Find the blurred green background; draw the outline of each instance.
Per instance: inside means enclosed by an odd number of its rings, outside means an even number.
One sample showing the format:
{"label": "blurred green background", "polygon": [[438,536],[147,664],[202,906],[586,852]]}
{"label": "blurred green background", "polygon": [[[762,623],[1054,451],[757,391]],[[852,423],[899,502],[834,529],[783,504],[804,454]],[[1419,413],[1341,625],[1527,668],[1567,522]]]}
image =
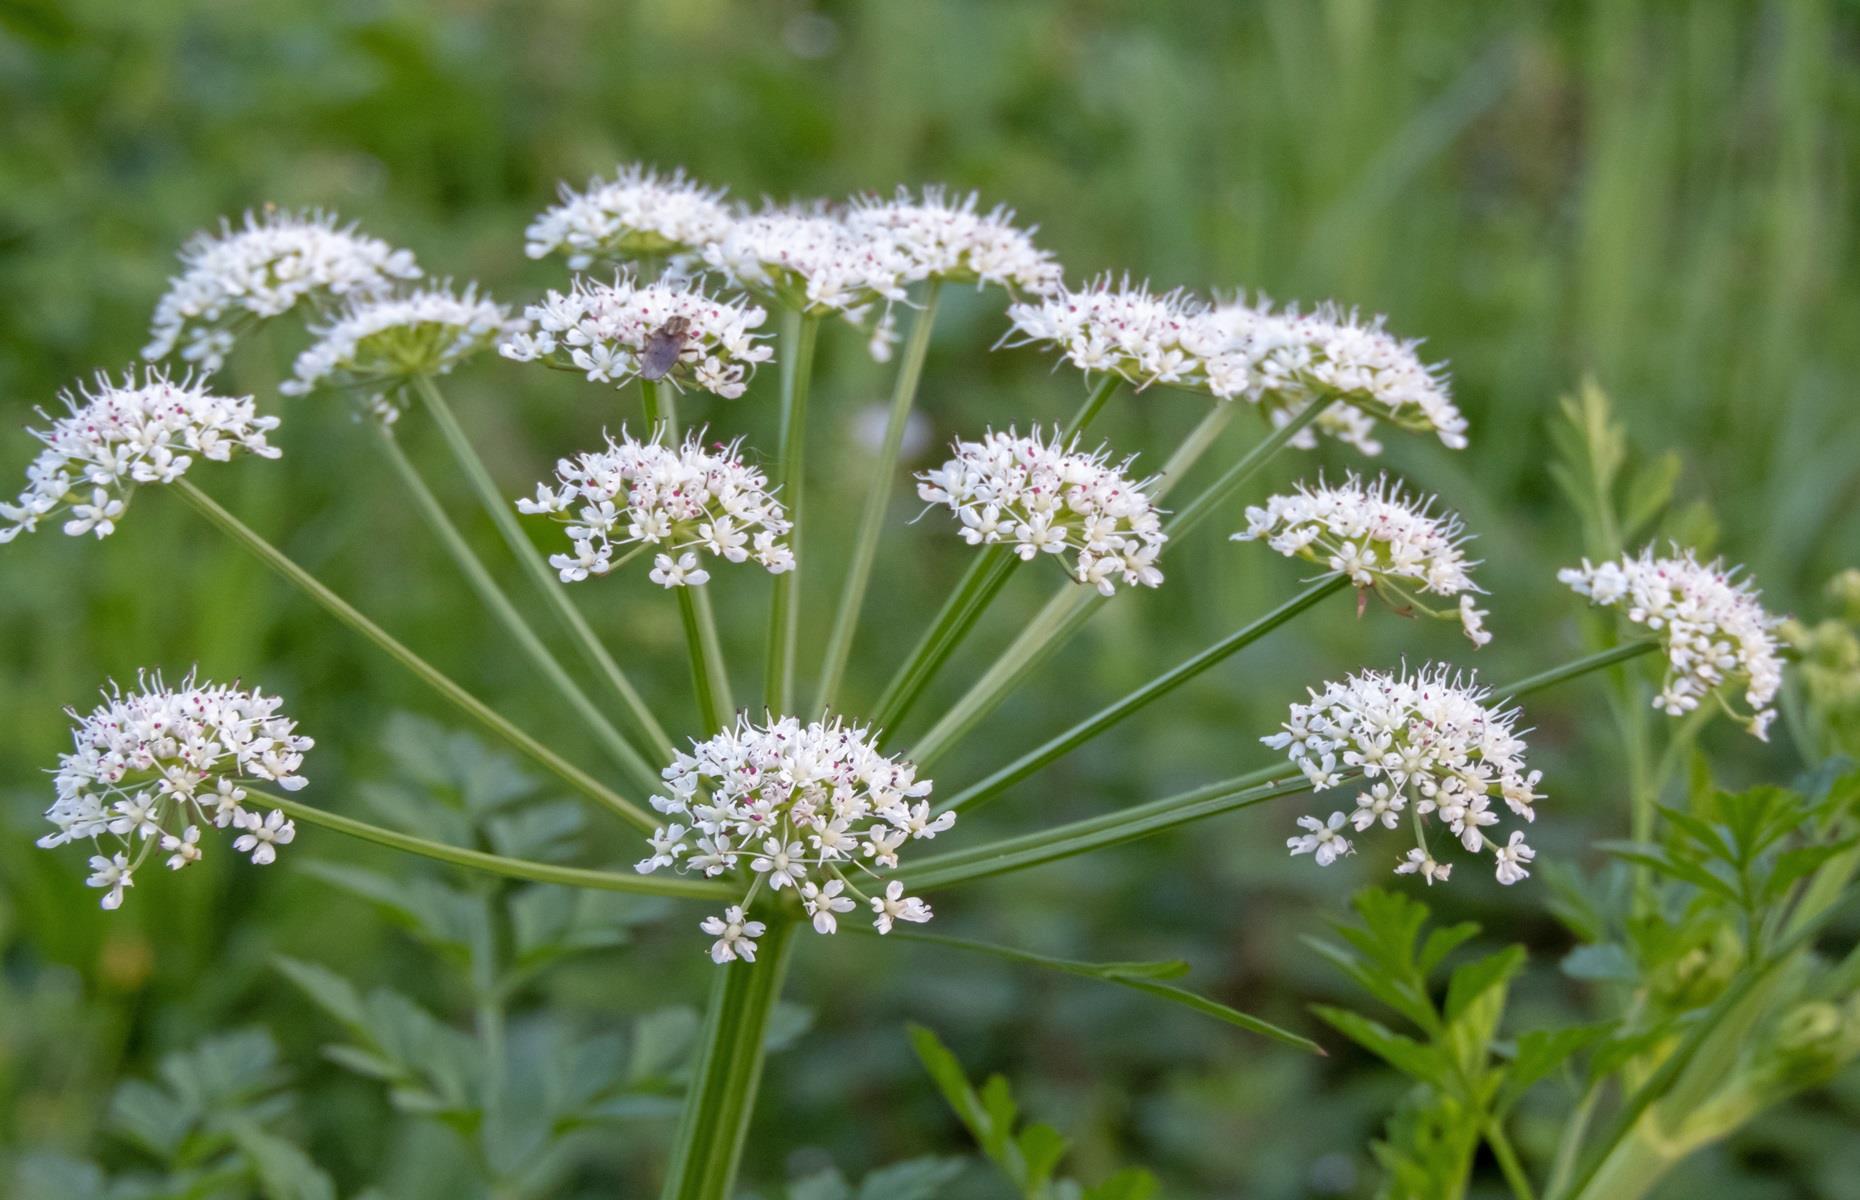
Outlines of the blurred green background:
{"label": "blurred green background", "polygon": [[[560,265],[523,259],[521,229],[557,187],[630,160],[687,168],[741,198],[827,195],[942,180],[1016,207],[1077,280],[1108,270],[1199,290],[1362,305],[1449,362],[1474,441],[1463,454],[1393,434],[1383,463],[1459,509],[1476,532],[1497,640],[1476,662],[1489,679],[1512,678],[1580,651],[1575,607],[1552,573],[1580,553],[1579,531],[1544,469],[1556,399],[1590,374],[1610,391],[1638,446],[1683,452],[1682,496],[1710,505],[1724,553],[1751,566],[1774,610],[1817,613],[1822,580],[1860,559],[1859,7],[1847,2],[1466,4],[1446,0],[1142,3],[639,0],[632,3],[0,0],[0,404],[12,429],[79,377],[130,363],[184,236],[255,204],[328,207],[416,253],[424,267],[518,302],[563,279]],[[403,933],[289,863],[351,854],[328,835],[304,836],[281,867],[146,880],[120,915],[99,914],[75,853],[32,849],[70,706],[144,665],[262,681],[318,740],[305,799],[355,812],[349,789],[382,771],[381,730],[401,708],[451,720],[408,680],[154,489],[104,544],[40,533],[0,552],[0,1151],[132,1158],[102,1130],[110,1087],[215,1029],[270,1028],[305,1092],[292,1129],[348,1192],[426,1154],[380,1095],[317,1056],[334,1031],[267,964],[284,952],[369,984],[392,980],[453,1016],[460,1000]],[[1028,1107],[1075,1136],[1084,1178],[1132,1161],[1156,1168],[1170,1197],[1366,1195],[1366,1141],[1398,1089],[1354,1054],[1317,1062],[1115,990],[845,937],[803,947],[790,991],[814,1025],[773,1061],[746,1178],[767,1185],[832,1159],[850,1171],[964,1143],[908,1054],[902,1021],[934,1025],[972,1067],[1010,1073]],[[1187,956],[1208,991],[1308,1029],[1302,1006],[1340,987],[1298,942],[1386,865],[1375,851],[1324,872],[1282,856],[1294,807],[1241,814],[1188,833],[1016,877],[938,904],[938,926],[1080,958]],[[278,402],[271,388],[301,336],[282,327],[236,353],[228,372],[283,414],[283,460],[200,470],[200,484],[446,670],[591,764],[593,748],[470,600],[342,404],[327,397]],[[1451,627],[1352,614],[1341,598],[1032,781],[961,834],[1076,815],[1242,771],[1267,761],[1255,739],[1305,686],[1362,664],[1473,655]],[[1289,594],[1298,568],[1224,537],[1239,511],[1169,551],[1169,586],[1123,599],[936,773],[957,787]],[[999,296],[962,294],[944,306],[921,399],[928,455],[953,432],[1057,418],[1077,403],[1078,378],[1031,350],[988,351],[1004,328]],[[512,496],[638,409],[636,397],[492,360],[447,387]],[[1668,1184],[1674,1196],[1710,1178],[1712,1196],[1852,1196],[1860,1090],[1850,1084],[1761,1125]],[[1528,715],[1549,801],[1536,836],[1548,858],[1624,829],[1619,761],[1593,680],[1535,700]],[[526,991],[522,1007],[594,1031],[669,1000],[700,1003],[708,969],[682,909],[624,950],[587,957]],[[967,559],[967,548],[899,497],[855,660],[849,707],[870,701]],[[865,478],[858,418],[889,386],[854,333],[829,328],[816,383],[812,547],[842,546]],[[636,571],[575,591],[680,733],[692,724],[675,609]],[[1531,884],[1502,893],[1471,868],[1434,902],[1538,951],[1522,1018],[1562,1011],[1579,995],[1553,968],[1564,942]],[[1204,411],[1198,398],[1161,392],[1120,399],[1099,429],[1150,464]],[[418,413],[403,436],[514,593],[524,585]],[[758,656],[767,581],[722,571],[715,589],[740,685]],[[647,1125],[589,1168],[590,1194],[647,1194],[667,1129]],[[1018,578],[942,683],[950,696],[1051,590]],[[773,371],[739,402],[687,402],[688,416],[771,443]],[[1789,755],[1716,730],[1720,771],[1735,782],[1792,770]],[[807,576],[805,662],[829,623],[840,563],[829,548]],[[1363,464],[1330,447],[1275,467],[1275,481]],[[625,831],[602,831],[590,860],[631,861]],[[35,443],[4,434],[6,471],[24,467]]]}

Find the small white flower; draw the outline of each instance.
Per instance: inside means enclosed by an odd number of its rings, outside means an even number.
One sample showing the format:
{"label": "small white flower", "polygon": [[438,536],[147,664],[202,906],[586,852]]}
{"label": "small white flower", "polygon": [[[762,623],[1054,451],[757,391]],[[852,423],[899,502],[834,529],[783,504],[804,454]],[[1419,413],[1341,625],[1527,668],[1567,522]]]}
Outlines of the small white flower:
{"label": "small white flower", "polygon": [[[1669,669],[1654,706],[1673,716],[1695,710],[1706,698],[1715,696],[1754,735],[1767,741],[1767,729],[1775,714],[1772,703],[1781,685],[1783,662],[1774,630],[1783,620],[1763,610],[1759,593],[1748,578],[1738,578],[1742,568],[1726,567],[1722,559],[1701,565],[1693,551],[1676,549],[1675,557],[1656,558],[1651,548],[1613,562],[1560,570],[1557,578],[1594,604],[1623,608],[1628,619],[1653,631],[1665,648]],[[1732,696],[1740,689],[1749,714],[1737,711]]]}
{"label": "small white flower", "polygon": [[[1484,612],[1472,607],[1472,594],[1479,591],[1467,572],[1474,565],[1461,551],[1467,537],[1457,515],[1432,512],[1433,499],[1413,500],[1385,475],[1371,485],[1352,473],[1341,486],[1303,486],[1246,510],[1247,528],[1233,535],[1235,541],[1262,540],[1278,553],[1312,562],[1347,575],[1359,589],[1374,590],[1397,609],[1417,608],[1431,616],[1458,620],[1476,647],[1490,641],[1481,621]],[[1459,596],[1458,610],[1434,610],[1421,603],[1416,595]]]}
{"label": "small white flower", "polygon": [[739,906],[728,907],[721,918],[714,916],[706,918],[701,924],[701,930],[717,939],[709,950],[712,960],[719,965],[739,959],[751,963],[755,961],[757,947],[755,940],[767,931],[763,922],[746,920],[743,908]]}
{"label": "small white flower", "polygon": [[766,474],[744,461],[739,442],[704,448],[702,431],[692,431],[678,448],[634,440],[623,431],[619,443],[609,437],[606,448],[557,462],[557,485],[539,484],[535,497],[516,500],[517,509],[527,514],[551,514],[564,524],[574,553],[553,555],[550,561],[565,582],[608,573],[631,553],[616,554],[616,548],[658,546],[650,579],[666,588],[703,585],[710,576],[699,564],[699,551],[732,562],[752,561],[774,574],[793,568],[794,556],[784,539],[792,526],[770,490]]}
{"label": "small white flower", "polygon": [[[1515,832],[1511,844],[1520,850],[1509,858],[1485,832],[1501,819],[1493,801],[1501,801],[1515,816],[1532,821],[1540,773],[1527,770],[1523,760],[1524,744],[1514,731],[1518,711],[1494,709],[1486,703],[1490,693],[1453,675],[1445,665],[1397,675],[1369,670],[1311,692],[1311,704],[1293,704],[1283,729],[1261,741],[1288,754],[1318,792],[1341,784],[1347,776],[1372,780],[1349,819],[1357,832],[1398,827],[1403,812],[1445,824],[1469,851],[1493,849],[1512,870],[1531,856]],[[1336,813],[1327,825],[1307,816],[1298,822],[1307,833],[1287,840],[1293,854],[1313,853],[1322,864],[1326,847],[1340,840],[1344,814]],[[1401,874],[1422,873],[1429,883],[1447,879],[1448,867],[1435,862],[1423,841],[1396,870]],[[1507,882],[1524,877],[1509,870]],[[1347,841],[1331,855],[1348,852]]]}
{"label": "small white flower", "polygon": [[1354,853],[1352,844],[1341,832],[1347,818],[1342,811],[1332,813],[1327,822],[1314,816],[1298,817],[1297,825],[1309,832],[1287,839],[1287,846],[1293,856],[1311,853],[1319,866],[1328,866],[1338,858]]}
{"label": "small white flower", "polygon": [[1109,596],[1117,585],[1157,587],[1164,578],[1155,563],[1166,537],[1159,512],[1146,493],[1148,482],[1128,478],[1129,460],[1113,465],[1106,449],[1084,454],[1055,434],[1050,442],[1036,432],[1023,437],[1010,428],[1006,433],[989,431],[981,441],[954,443],[954,457],[939,468],[918,474],[920,496],[927,503],[946,507],[961,521],[961,536],[971,544],[1006,544],[1022,559],[1071,553],[1068,574]]}
{"label": "small white flower", "polygon": [[837,914],[853,911],[856,906],[852,898],[842,895],[845,885],[842,880],[833,879],[822,888],[811,881],[802,885],[801,892],[804,906],[817,933],[829,936],[837,931]]}
{"label": "small white flower", "polygon": [[[1447,882],[1451,872],[1451,864],[1443,864],[1434,860],[1425,849],[1417,847],[1409,850],[1404,859],[1394,868],[1397,874],[1420,874],[1429,886],[1436,882]],[[1514,837],[1522,835],[1514,833]]]}
{"label": "small white flower", "polygon": [[869,903],[875,915],[874,926],[881,935],[890,933],[896,921],[923,923],[932,919],[932,912],[928,904],[916,897],[904,897],[901,883],[895,879],[887,884],[884,895],[870,898]]}
{"label": "small white flower", "polygon": [[175,381],[158,369],[148,369],[139,384],[132,372],[116,384],[100,373],[92,387],[60,394],[68,413],[52,420],[49,428],[29,431],[45,445],[27,471],[27,487],[14,503],[0,502],[0,545],[65,511],[69,513],[62,530],[71,536],[112,534],[134,490],[140,485],[170,483],[184,475],[198,459],[224,462],[243,452],[276,459],[280,452],[265,439],[279,419],[257,414],[252,396],[230,398],[215,394],[189,376]]}
{"label": "small white flower", "polygon": [[281,701],[264,693],[198,682],[191,673],[178,688],[167,688],[158,674],[142,674],[132,693],[111,686],[104,693],[104,703],[82,719],[73,711],[73,751],[62,756],[54,776],[55,801],[45,814],[54,829],[37,841],[45,849],[87,840],[103,852],[91,858],[92,886],[110,888],[104,907],[119,907],[130,874],[157,845],[174,871],[201,859],[202,827],[237,828],[235,847],[261,864],[274,860],[277,848],[293,839],[295,826],[275,810],[267,819],[243,807],[246,791],[235,781],[254,780],[293,790],[305,783],[297,771],[313,740],[296,734],[294,722],[278,714]]}
{"label": "small white flower", "polygon": [[1504,885],[1515,884],[1530,875],[1526,865],[1535,858],[1535,851],[1524,843],[1522,831],[1513,831],[1506,845],[1494,848],[1497,862],[1496,875],[1498,882]]}
{"label": "small white flower", "polygon": [[912,764],[880,753],[869,729],[839,721],[806,723],[787,716],[758,725],[743,716],[730,728],[694,745],[663,772],[666,794],[652,798],[654,808],[678,819],[651,836],[649,857],[637,865],[642,873],[666,866],[715,878],[749,875],[744,902],[704,926],[718,940],[711,953],[718,962],[754,955],[742,950],[743,911],[764,886],[777,892],[793,887],[818,933],[835,933],[838,916],[867,901],[884,930],[894,921],[927,921],[931,910],[920,898],[905,898],[896,879],[877,897],[865,895],[855,881],[897,867],[900,848],[914,840],[927,840],[953,826],[955,813],[933,814],[929,804],[930,781],[918,779]]}
{"label": "small white flower", "polygon": [[383,296],[398,282],[421,275],[411,253],[358,233],[353,225],[339,227],[333,214],[268,211],[261,217],[248,212],[240,228],[223,221],[219,233],[197,233],[180,250],[182,273],[172,278],[153,315],[151,339],[142,354],[149,361],[167,357],[179,346],[182,358],[208,373],[219,370],[237,332],[252,322],[282,315],[305,301],[319,306],[340,299]]}
{"label": "small white flower", "polygon": [[498,349],[504,357],[520,362],[537,361],[581,371],[590,381],[623,386],[641,374],[648,349],[663,346],[675,354],[656,374],[677,387],[694,387],[729,399],[742,396],[757,367],[773,358],[773,351],[758,331],[768,318],[765,310],[740,297],[720,298],[700,289],[695,281],[669,277],[657,282],[641,282],[629,271],[622,271],[609,283],[579,277],[567,292],[550,291],[543,301],[524,308],[524,326],[506,334]]}
{"label": "small white flower", "polygon": [[640,164],[622,166],[611,180],[593,179],[581,193],[562,185],[561,202],[539,215],[526,230],[526,254],[533,259],[562,253],[572,270],[583,270],[598,261],[616,262],[648,255],[676,255],[699,250],[723,235],[732,220],[721,189],[709,189],[688,178],[681,167],[666,176]]}
{"label": "small white flower", "polygon": [[823,207],[768,207],[737,215],[723,234],[704,248],[705,262],[751,291],[795,311],[816,315],[836,314],[859,320],[905,297],[904,284],[915,275],[916,267],[893,236],[872,227],[856,230]]}
{"label": "small white flower", "polygon": [[118,853],[111,857],[92,856],[89,861],[91,874],[87,880],[87,886],[107,890],[100,903],[103,909],[112,911],[120,908],[124,897],[124,889],[133,886],[133,870],[125,854]]}
{"label": "small white flower", "polygon": [[282,812],[274,810],[262,818],[256,812],[248,812],[245,819],[246,833],[235,840],[234,849],[241,853],[249,853],[254,865],[268,865],[276,861],[277,846],[288,845],[295,837],[294,822],[287,820]]}

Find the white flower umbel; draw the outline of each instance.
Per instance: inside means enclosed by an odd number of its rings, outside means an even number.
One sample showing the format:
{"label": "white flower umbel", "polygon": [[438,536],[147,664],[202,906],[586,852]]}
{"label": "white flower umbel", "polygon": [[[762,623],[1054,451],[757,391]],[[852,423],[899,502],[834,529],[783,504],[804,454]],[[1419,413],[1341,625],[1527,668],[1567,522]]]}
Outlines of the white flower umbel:
{"label": "white flower umbel", "polygon": [[[1650,546],[1639,554],[1593,566],[1585,559],[1581,567],[1559,570],[1558,579],[1595,604],[1623,609],[1629,620],[1652,631],[1663,645],[1669,663],[1666,678],[1653,706],[1675,716],[1695,710],[1710,695],[1754,735],[1764,740],[1775,713],[1772,703],[1781,685],[1783,661],[1773,631],[1783,620],[1763,610],[1759,593],[1748,578],[1739,578],[1741,568],[1726,567],[1722,559],[1701,565],[1692,550],[1675,547],[1674,557],[1656,558]],[[1749,712],[1739,711],[1729,696],[1740,687]]]}
{"label": "white flower umbel", "polygon": [[693,281],[680,279],[641,284],[630,272],[621,272],[611,284],[578,278],[567,293],[550,291],[542,302],[525,308],[526,328],[505,338],[498,348],[504,357],[520,362],[537,361],[583,373],[589,381],[623,386],[640,373],[648,348],[664,346],[676,356],[659,365],[656,374],[677,386],[691,386],[728,398],[741,397],[756,367],[772,358],[773,350],[755,332],[766,322],[766,312],[741,297],[722,299],[701,291]]}
{"label": "white flower umbel", "polygon": [[944,282],[1002,287],[1018,294],[1044,295],[1062,286],[1062,271],[1052,254],[1037,247],[1032,238],[1033,230],[1016,227],[1012,210],[999,206],[986,213],[978,211],[979,197],[973,193],[953,199],[942,186],[925,187],[919,198],[902,187],[891,200],[870,196],[857,198],[845,221],[856,234],[892,239],[911,264],[911,278],[929,278]]}
{"label": "white flower umbel", "polygon": [[104,703],[82,718],[72,709],[74,751],[61,756],[54,780],[56,800],[45,816],[56,828],[37,842],[46,849],[88,839],[96,848],[89,885],[104,890],[103,908],[117,909],[138,868],[158,854],[170,869],[178,870],[202,858],[201,829],[209,825],[235,832],[234,850],[265,866],[295,837],[295,825],[276,810],[266,814],[245,807],[247,781],[260,781],[295,791],[307,782],[297,773],[312,739],[295,734],[295,723],[279,714],[280,700],[261,692],[199,682],[191,672],[176,689],[165,686],[159,674],[144,673],[134,691],[124,692],[113,684],[104,691]]}
{"label": "white flower umbel", "polygon": [[755,960],[755,941],[764,926],[744,917],[764,887],[777,894],[791,888],[818,934],[834,934],[839,917],[865,904],[880,934],[889,932],[896,921],[925,922],[933,915],[922,899],[904,896],[901,882],[884,874],[898,868],[899,851],[908,841],[933,838],[953,826],[955,813],[930,814],[931,782],[917,779],[912,764],[880,753],[868,729],[838,720],[805,724],[789,716],[758,725],[743,716],[735,726],[695,745],[663,772],[668,795],[654,797],[651,804],[670,819],[649,838],[649,855],[636,865],[641,874],[667,868],[719,878],[749,876],[743,902],[703,921],[702,930],[716,939],[710,950],[713,961]]}
{"label": "white flower umbel", "polygon": [[1129,459],[1113,465],[1105,448],[1085,454],[1056,434],[1049,443],[1037,432],[1023,437],[1011,429],[1004,433],[991,431],[979,442],[956,441],[953,458],[940,468],[918,474],[920,498],[948,508],[960,518],[962,537],[971,544],[1005,544],[1025,561],[1044,554],[1069,555],[1067,574],[1109,596],[1117,585],[1157,587],[1164,579],[1155,562],[1165,541],[1160,512],[1145,493],[1148,482],[1128,478]]}
{"label": "white flower umbel", "polygon": [[447,374],[460,362],[492,347],[499,339],[523,329],[506,307],[478,295],[474,286],[467,286],[461,294],[443,286],[386,298],[354,300],[332,320],[312,328],[314,343],[296,358],[293,378],[278,385],[281,393],[301,396],[320,388],[357,389],[382,400],[373,406],[389,420],[399,411],[394,394],[413,378]]}
{"label": "white flower umbel", "polygon": [[903,298],[905,284],[917,269],[895,237],[875,229],[856,230],[823,208],[769,207],[739,216],[721,238],[704,249],[705,262],[729,275],[745,288],[784,307],[810,315],[842,314],[856,321]]}
{"label": "white flower umbel", "polygon": [[1210,376],[1210,352],[1222,343],[1208,340],[1203,320],[1208,306],[1179,289],[1158,295],[1126,278],[1120,282],[1107,275],[1074,292],[1061,287],[1042,297],[1011,305],[1007,313],[1012,323],[1009,345],[1047,345],[1088,375],[1109,371],[1140,389],[1159,384],[1206,392],[1223,399],[1240,394],[1247,380]]}
{"label": "white flower umbel", "polygon": [[307,298],[313,303],[386,294],[397,282],[421,275],[411,253],[339,225],[331,213],[267,211],[262,217],[248,212],[239,228],[223,221],[219,233],[199,232],[180,250],[182,272],[171,280],[154,313],[150,341],[142,353],[149,360],[164,358],[179,349],[183,358],[210,372],[219,369],[239,332],[260,321],[282,315]]}
{"label": "white flower umbel", "polygon": [[1356,797],[1353,812],[1334,811],[1327,821],[1310,815],[1298,821],[1305,833],[1287,840],[1292,855],[1310,853],[1323,865],[1353,851],[1345,827],[1362,834],[1377,825],[1394,830],[1407,818],[1417,843],[1395,869],[1400,874],[1421,873],[1430,883],[1447,879],[1451,867],[1436,863],[1427,843],[1427,824],[1442,822],[1467,850],[1493,852],[1498,880],[1507,885],[1526,877],[1533,853],[1517,830],[1503,846],[1486,831],[1500,820],[1494,801],[1528,821],[1533,819],[1540,772],[1526,770],[1523,743],[1514,730],[1518,710],[1489,707],[1489,692],[1437,665],[1398,675],[1368,670],[1311,693],[1310,704],[1293,704],[1281,732],[1262,739],[1268,747],[1285,750],[1317,791],[1368,784]]}
{"label": "white flower umbel", "polygon": [[[1293,308],[1277,310],[1263,300],[1256,304],[1232,303],[1206,312],[1194,342],[1207,357],[1206,376],[1219,382],[1214,394],[1242,397],[1261,406],[1276,425],[1287,422],[1310,403],[1327,397],[1336,399],[1314,422],[1315,430],[1332,435],[1371,456],[1382,450],[1372,434],[1376,420],[1383,420],[1403,429],[1434,433],[1447,447],[1465,448],[1467,422],[1453,402],[1444,366],[1426,363],[1417,355],[1418,341],[1400,339],[1386,331],[1383,316],[1367,320],[1328,302],[1306,313]],[[1309,449],[1316,441],[1309,430],[1301,430],[1291,444]]]}
{"label": "white flower umbel", "polygon": [[253,397],[230,398],[214,394],[190,376],[176,381],[152,367],[138,384],[135,373],[127,373],[119,384],[100,374],[92,386],[60,394],[68,413],[50,420],[50,428],[29,431],[46,445],[27,470],[27,487],[14,504],[0,504],[0,545],[36,528],[40,521],[69,512],[62,529],[69,535],[93,534],[100,538],[113,533],[137,485],[170,483],[184,475],[197,459],[226,462],[239,452],[275,459],[281,453],[265,439],[279,420],[256,414]]}
{"label": "white flower umbel", "polygon": [[[697,551],[735,563],[754,561],[776,575],[794,567],[794,555],[783,539],[791,527],[763,472],[743,461],[738,441],[705,449],[702,430],[690,432],[677,448],[628,438],[623,428],[620,442],[608,437],[606,448],[557,462],[557,484],[539,483],[535,497],[516,501],[521,513],[550,513],[565,523],[574,553],[552,555],[550,561],[565,582],[606,574],[648,548],[658,551],[652,580],[668,587],[703,584],[710,576],[698,566]],[[617,555],[616,547],[632,547]]]}
{"label": "white flower umbel", "polygon": [[644,256],[678,255],[699,250],[722,237],[733,219],[720,189],[707,188],[688,178],[681,167],[666,176],[649,167],[636,164],[622,166],[610,181],[595,177],[581,193],[563,184],[560,203],[542,212],[526,230],[526,253],[533,260],[561,253],[572,270],[583,270],[598,262],[616,263]]}
{"label": "white flower umbel", "polygon": [[[1417,499],[1405,496],[1400,484],[1382,476],[1372,484],[1350,473],[1342,486],[1299,484],[1295,492],[1271,497],[1265,505],[1246,509],[1247,529],[1232,536],[1235,541],[1263,540],[1276,551],[1346,575],[1361,592],[1373,591],[1392,607],[1460,621],[1467,636],[1479,647],[1491,641],[1481,622],[1485,611],[1473,607],[1473,596],[1481,591],[1467,573],[1477,563],[1467,560],[1460,549],[1468,538],[1457,515],[1433,512],[1433,498]],[[1439,611],[1417,599],[1416,592],[1458,601],[1458,607]]]}

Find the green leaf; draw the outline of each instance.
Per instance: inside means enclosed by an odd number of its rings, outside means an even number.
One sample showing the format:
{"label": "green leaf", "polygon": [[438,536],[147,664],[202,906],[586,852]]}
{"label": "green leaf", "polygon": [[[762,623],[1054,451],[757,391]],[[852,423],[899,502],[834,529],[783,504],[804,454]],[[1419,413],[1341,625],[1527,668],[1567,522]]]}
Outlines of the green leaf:
{"label": "green leaf", "polygon": [[1677,452],[1669,450],[1648,462],[1637,471],[1630,482],[1622,503],[1621,528],[1623,539],[1628,542],[1637,541],[1643,531],[1670,502],[1682,470],[1683,460]]}
{"label": "green leaf", "polygon": [[965,1168],[966,1162],[959,1158],[929,1156],[908,1160],[876,1169],[864,1176],[855,1200],[936,1200]]}
{"label": "green leaf", "polygon": [[854,1194],[843,1176],[837,1168],[830,1167],[811,1176],[790,1183],[787,1189],[787,1200],[854,1200]]}
{"label": "green leaf", "polygon": [[272,966],[298,986],[315,1004],[336,1021],[350,1027],[359,1026],[363,1020],[363,1004],[360,996],[348,980],[320,965],[279,955],[273,957]]}
{"label": "green leaf", "polygon": [[1067,1139],[1054,1128],[1041,1122],[1025,1127],[1018,1136],[1017,1142],[1025,1173],[1020,1185],[1028,1192],[1036,1193],[1050,1181],[1068,1147]]}
{"label": "green leaf", "polygon": [[1739,902],[1740,896],[1736,887],[1698,863],[1672,857],[1664,848],[1648,843],[1614,840],[1596,842],[1597,847],[1619,860],[1647,867],[1658,873],[1691,885],[1734,904]]}
{"label": "green leaf", "polygon": [[1635,983],[1640,977],[1639,969],[1626,949],[1617,943],[1610,942],[1598,944],[1578,946],[1563,959],[1560,965],[1562,972],[1571,978],[1601,982]]}
{"label": "green leaf", "polygon": [[1501,1113],[1506,1111],[1531,1088],[1560,1068],[1575,1054],[1612,1033],[1618,1027],[1616,1022],[1609,1021],[1550,1030],[1534,1030],[1519,1036],[1496,1108]]}
{"label": "green leaf", "polygon": [[232,1123],[231,1130],[235,1142],[252,1162],[258,1174],[261,1191],[266,1200],[336,1200],[337,1193],[333,1183],[299,1147],[249,1122]]}
{"label": "green leaf", "polygon": [[1315,1013],[1345,1036],[1384,1060],[1409,1077],[1423,1082],[1436,1083],[1443,1077],[1446,1065],[1433,1047],[1393,1031],[1376,1021],[1345,1009],[1319,1005],[1312,1008]]}
{"label": "green leaf", "polygon": [[1159,1185],[1155,1177],[1149,1172],[1140,1168],[1127,1168],[1115,1174],[1097,1186],[1086,1190],[1085,1195],[1086,1200],[1148,1200],[1158,1194]]}
{"label": "green leaf", "polygon": [[701,1027],[701,1017],[690,1007],[674,1007],[654,1011],[633,1022],[628,1079],[635,1087],[652,1080],[670,1080],[677,1068],[688,1061]]}
{"label": "green leaf", "polygon": [[1457,1021],[1494,988],[1504,989],[1524,964],[1526,955],[1523,947],[1514,945],[1494,954],[1471,961],[1456,969],[1450,978],[1444,1015],[1449,1022]]}
{"label": "green leaf", "polygon": [[373,905],[432,947],[462,960],[469,956],[472,946],[489,936],[490,918],[483,897],[422,874],[394,876],[344,863],[314,860],[300,864],[299,869]]}

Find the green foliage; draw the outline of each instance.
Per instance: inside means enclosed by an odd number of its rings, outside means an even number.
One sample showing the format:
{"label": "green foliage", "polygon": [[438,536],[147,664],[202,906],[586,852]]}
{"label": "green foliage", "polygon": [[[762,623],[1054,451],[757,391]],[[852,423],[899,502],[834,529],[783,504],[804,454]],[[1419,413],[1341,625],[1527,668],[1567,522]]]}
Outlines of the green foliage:
{"label": "green foliage", "polygon": [[1011,1086],[1003,1075],[991,1075],[978,1092],[971,1084],[961,1063],[931,1030],[914,1024],[909,1030],[914,1051],[947,1102],[987,1158],[996,1165],[1025,1200],[1147,1200],[1157,1194],[1157,1182],[1149,1172],[1133,1167],[1118,1172],[1092,1188],[1055,1174],[1067,1150],[1067,1139],[1053,1127],[1039,1123],[1021,1125]]}

